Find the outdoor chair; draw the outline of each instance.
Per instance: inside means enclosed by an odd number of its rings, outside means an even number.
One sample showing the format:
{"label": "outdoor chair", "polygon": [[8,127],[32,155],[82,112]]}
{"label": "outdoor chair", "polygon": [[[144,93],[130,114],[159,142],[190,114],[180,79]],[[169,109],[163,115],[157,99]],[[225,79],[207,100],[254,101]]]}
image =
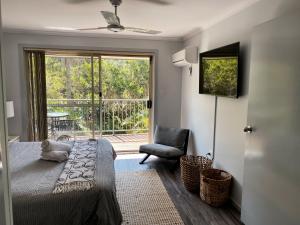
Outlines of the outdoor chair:
{"label": "outdoor chair", "polygon": [[66,135],[61,135],[55,140],[58,141],[70,141],[71,137],[72,136]]}
{"label": "outdoor chair", "polygon": [[58,138],[62,137],[61,136],[65,139],[64,135],[69,136],[68,134],[72,134],[72,133],[80,128],[76,120],[68,119],[57,119],[53,120],[50,120],[50,123],[48,123],[49,137],[50,135],[52,139],[55,139],[56,136],[60,135]]}
{"label": "outdoor chair", "polygon": [[141,160],[140,164],[142,164],[148,159],[150,155],[154,155],[162,158],[174,160],[178,162],[181,156],[186,155],[188,143],[189,135],[189,129],[168,128],[164,127],[158,125],[156,128],[154,138],[154,143],[152,144],[141,145],[139,151],[140,153],[144,153],[148,154]]}
{"label": "outdoor chair", "polygon": [[54,125],[53,123],[54,128],[58,131],[72,131],[77,128],[76,127],[77,125],[75,120],[67,119],[63,119],[65,120],[57,120],[53,121]]}

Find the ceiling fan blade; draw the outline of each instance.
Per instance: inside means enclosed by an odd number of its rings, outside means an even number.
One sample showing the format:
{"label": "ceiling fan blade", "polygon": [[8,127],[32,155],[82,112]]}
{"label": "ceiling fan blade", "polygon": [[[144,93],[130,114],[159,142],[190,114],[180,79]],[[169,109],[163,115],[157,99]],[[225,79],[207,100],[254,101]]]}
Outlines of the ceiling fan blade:
{"label": "ceiling fan blade", "polygon": [[140,0],[138,1],[142,1],[155,4],[164,5],[170,5],[172,4],[168,1],[164,0]]}
{"label": "ceiling fan blade", "polygon": [[129,27],[124,28],[129,31],[135,32],[138,33],[151,34],[156,35],[154,34],[159,34],[162,32],[160,31],[159,31],[148,29],[139,28]]}
{"label": "ceiling fan blade", "polygon": [[71,4],[78,4],[90,2],[97,1],[99,0],[62,0],[65,2]]}
{"label": "ceiling fan blade", "polygon": [[107,29],[107,27],[97,27],[93,28],[80,28],[76,30],[83,31],[95,30],[106,29]]}
{"label": "ceiling fan blade", "polygon": [[120,23],[119,19],[114,13],[106,11],[101,11],[102,14],[106,21],[109,25],[120,25]]}

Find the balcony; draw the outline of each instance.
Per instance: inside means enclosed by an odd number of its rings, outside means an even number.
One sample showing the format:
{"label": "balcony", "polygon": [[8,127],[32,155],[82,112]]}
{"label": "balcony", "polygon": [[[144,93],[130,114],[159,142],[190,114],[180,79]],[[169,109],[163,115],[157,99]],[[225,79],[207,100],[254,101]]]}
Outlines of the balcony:
{"label": "balcony", "polygon": [[89,99],[47,99],[48,121],[49,138],[55,139],[62,135],[67,135],[74,139],[98,138],[102,137],[110,141],[118,153],[132,152],[136,152],[141,144],[149,143],[148,142],[149,118],[147,106],[147,99],[101,99],[103,100],[96,99],[93,101]]}

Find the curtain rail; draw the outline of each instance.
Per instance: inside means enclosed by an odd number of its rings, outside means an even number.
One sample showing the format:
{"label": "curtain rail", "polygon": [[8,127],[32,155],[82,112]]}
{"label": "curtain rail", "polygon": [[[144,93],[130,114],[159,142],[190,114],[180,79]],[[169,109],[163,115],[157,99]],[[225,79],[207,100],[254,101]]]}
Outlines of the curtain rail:
{"label": "curtain rail", "polygon": [[126,51],[122,51],[94,50],[74,49],[69,49],[49,48],[38,48],[24,47],[23,50],[26,51],[44,51],[46,55],[47,54],[52,55],[74,56],[96,56],[94,57],[101,56],[114,56],[143,57],[153,57],[155,54],[151,52],[144,52]]}

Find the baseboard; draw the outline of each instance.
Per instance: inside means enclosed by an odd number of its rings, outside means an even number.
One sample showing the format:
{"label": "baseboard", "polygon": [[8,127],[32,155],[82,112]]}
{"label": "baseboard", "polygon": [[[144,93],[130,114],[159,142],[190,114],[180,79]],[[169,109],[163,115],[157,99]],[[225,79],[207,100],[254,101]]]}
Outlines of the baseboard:
{"label": "baseboard", "polygon": [[240,221],[242,225],[244,225],[244,224],[241,220],[241,209],[240,205],[236,203],[233,199],[230,199],[229,203],[231,204],[232,208],[232,210],[236,211],[231,214],[236,218],[236,219]]}
{"label": "baseboard", "polygon": [[240,213],[241,213],[241,206],[238,204],[232,199],[230,199],[230,202],[233,207]]}

